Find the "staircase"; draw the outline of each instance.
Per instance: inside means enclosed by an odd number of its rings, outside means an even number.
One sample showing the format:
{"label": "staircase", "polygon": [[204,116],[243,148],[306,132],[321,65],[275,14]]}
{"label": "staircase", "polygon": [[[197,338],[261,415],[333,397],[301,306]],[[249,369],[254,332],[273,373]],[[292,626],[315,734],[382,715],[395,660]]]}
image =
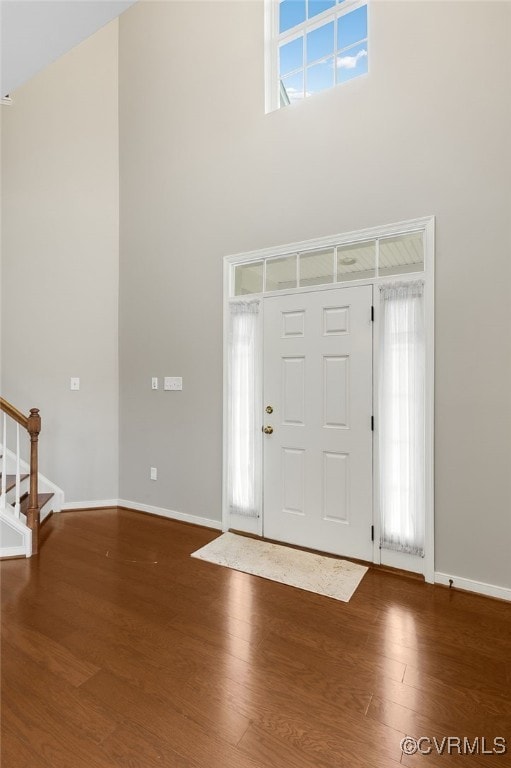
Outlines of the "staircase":
{"label": "staircase", "polygon": [[[41,427],[41,420],[38,409],[32,409],[27,417],[4,399],[0,397],[0,410],[2,418],[2,425],[0,451],[0,558],[27,557],[37,554],[39,546],[39,529],[41,524],[51,513],[60,511],[64,502],[64,493],[61,489],[38,472],[38,440]],[[24,461],[20,456],[25,451],[30,460]],[[9,449],[9,445],[13,446],[14,450]]]}

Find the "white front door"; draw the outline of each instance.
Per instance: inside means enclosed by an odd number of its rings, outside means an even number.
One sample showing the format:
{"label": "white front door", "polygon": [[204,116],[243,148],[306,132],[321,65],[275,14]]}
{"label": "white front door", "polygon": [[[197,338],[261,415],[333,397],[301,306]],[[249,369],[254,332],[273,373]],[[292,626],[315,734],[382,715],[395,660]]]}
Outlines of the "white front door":
{"label": "white front door", "polygon": [[372,561],[372,358],[371,285],[264,298],[264,305],[264,444],[264,496],[263,535],[267,538],[328,552]]}

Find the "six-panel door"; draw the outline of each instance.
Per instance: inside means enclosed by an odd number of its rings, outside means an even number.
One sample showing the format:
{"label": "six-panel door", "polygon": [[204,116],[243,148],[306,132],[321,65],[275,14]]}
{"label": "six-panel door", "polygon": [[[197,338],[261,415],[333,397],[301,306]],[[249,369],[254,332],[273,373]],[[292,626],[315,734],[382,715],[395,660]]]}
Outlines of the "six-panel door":
{"label": "six-panel door", "polygon": [[[372,286],[362,286],[264,298],[264,365],[263,426],[270,428],[264,436],[264,500],[263,535],[267,538],[361,559],[372,560],[371,524],[372,520],[372,324],[371,320]],[[268,406],[273,413],[265,413]]]}

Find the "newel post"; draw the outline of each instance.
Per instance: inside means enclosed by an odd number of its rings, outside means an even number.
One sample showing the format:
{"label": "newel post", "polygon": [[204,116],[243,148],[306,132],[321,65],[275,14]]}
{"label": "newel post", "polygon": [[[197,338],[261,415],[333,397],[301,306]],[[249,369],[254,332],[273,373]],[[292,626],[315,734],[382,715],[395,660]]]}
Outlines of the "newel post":
{"label": "newel post", "polygon": [[30,476],[29,507],[27,513],[27,525],[32,531],[32,554],[37,554],[39,542],[39,532],[40,512],[38,500],[38,440],[41,427],[41,418],[39,414],[39,409],[34,408],[30,410],[27,428],[30,438],[31,443],[30,448]]}

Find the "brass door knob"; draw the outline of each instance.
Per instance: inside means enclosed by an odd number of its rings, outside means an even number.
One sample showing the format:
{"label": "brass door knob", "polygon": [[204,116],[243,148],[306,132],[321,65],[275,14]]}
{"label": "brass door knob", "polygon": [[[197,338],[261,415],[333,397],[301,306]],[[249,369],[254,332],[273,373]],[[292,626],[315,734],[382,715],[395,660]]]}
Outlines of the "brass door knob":
{"label": "brass door knob", "polygon": [[263,429],[264,433],[270,435],[273,433],[273,427],[270,425],[263,427]]}

